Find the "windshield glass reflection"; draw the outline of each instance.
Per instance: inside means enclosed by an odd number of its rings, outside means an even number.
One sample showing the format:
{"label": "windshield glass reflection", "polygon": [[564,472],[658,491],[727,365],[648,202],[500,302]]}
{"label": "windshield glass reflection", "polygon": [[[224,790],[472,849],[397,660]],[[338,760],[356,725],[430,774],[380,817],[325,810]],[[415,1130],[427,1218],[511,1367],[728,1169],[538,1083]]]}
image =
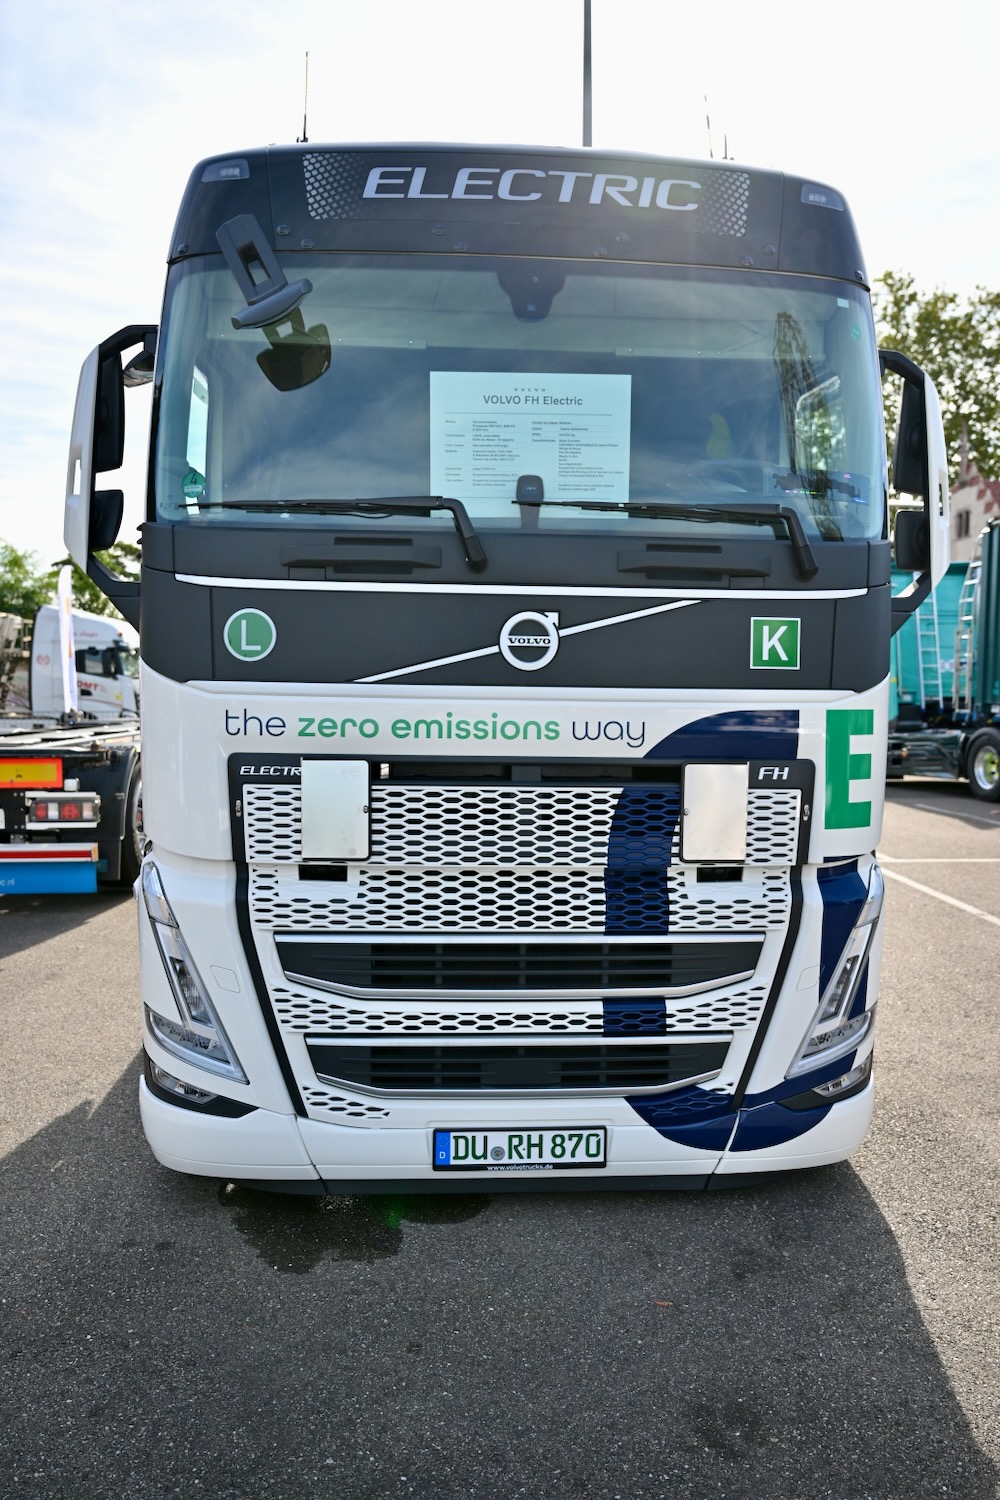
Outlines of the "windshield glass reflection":
{"label": "windshield glass reflection", "polygon": [[[657,500],[723,506],[792,505],[813,538],[880,537],[883,523],[884,463],[877,362],[870,313],[863,291],[840,283],[759,273],[486,258],[325,255],[288,261],[288,275],[307,273],[313,289],[302,305],[302,329],[234,330],[231,319],[240,306],[239,290],[225,266],[193,262],[174,269],[169,287],[155,469],[157,514],[205,525],[247,519],[242,507],[269,503],[260,524],[351,526],[356,517],[281,514],[274,503],[437,494],[459,499],[477,524],[516,528],[522,522],[516,498],[612,503],[606,513],[585,513],[588,528],[617,531],[629,523],[612,505]],[[535,512],[543,528],[580,527],[585,517],[569,504]],[[691,525],[675,518],[653,522],[671,530]]]}

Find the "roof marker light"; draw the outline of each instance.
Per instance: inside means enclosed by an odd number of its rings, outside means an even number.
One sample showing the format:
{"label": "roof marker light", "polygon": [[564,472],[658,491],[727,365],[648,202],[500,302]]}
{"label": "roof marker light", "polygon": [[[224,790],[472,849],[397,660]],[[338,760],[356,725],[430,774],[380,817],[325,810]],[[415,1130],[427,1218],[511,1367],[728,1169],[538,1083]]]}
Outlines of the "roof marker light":
{"label": "roof marker light", "polygon": [[202,183],[249,179],[250,174],[249,165],[247,159],[234,159],[225,161],[217,161],[209,163],[204,170],[201,177]]}

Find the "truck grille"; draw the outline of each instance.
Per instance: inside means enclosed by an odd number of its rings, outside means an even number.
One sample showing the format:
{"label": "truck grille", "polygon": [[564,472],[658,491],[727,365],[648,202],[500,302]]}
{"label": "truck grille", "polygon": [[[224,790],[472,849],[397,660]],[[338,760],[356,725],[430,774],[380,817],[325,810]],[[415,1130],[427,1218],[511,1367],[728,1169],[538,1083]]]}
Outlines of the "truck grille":
{"label": "truck grille", "polygon": [[[605,1036],[609,1007],[628,1005],[627,1001],[580,1001],[564,995],[560,1000],[507,1000],[491,997],[488,1002],[421,997],[419,1001],[388,1003],[367,998],[353,1001],[314,989],[294,988],[277,978],[269,982],[269,993],[279,1025],[286,1034],[337,1034],[347,1036],[519,1036],[567,1034]],[[749,986],[663,1002],[657,1029],[663,1033],[727,1032],[755,1025],[763,1011],[768,983],[759,981]],[[623,1031],[627,1020],[619,1013],[614,1030]]]}
{"label": "truck grille", "polygon": [[431,1093],[609,1092],[617,1094],[662,1090],[716,1074],[724,1064],[729,1042],[725,1039],[693,1042],[622,1043],[488,1044],[348,1044],[308,1038],[307,1049],[318,1079],[327,1083],[342,1083],[367,1090],[408,1095]]}
{"label": "truck grille", "polygon": [[514,992],[669,990],[679,993],[751,976],[760,954],[761,942],[650,943],[454,942],[302,942],[278,938],[276,947],[286,978],[341,991],[461,992],[483,990]]}
{"label": "truck grille", "polygon": [[749,793],[747,860],[739,867],[699,867],[679,860],[680,786],[661,774],[618,781],[575,764],[562,782],[550,771],[539,781],[479,780],[424,766],[412,780],[375,776],[371,789],[371,857],[362,864],[316,865],[302,862],[300,790],[292,781],[243,784],[239,807],[248,877],[248,915],[267,993],[309,1116],[376,1128],[380,1120],[402,1118],[422,1095],[536,1093],[655,1094],[720,1075],[732,1046],[741,1057],[763,1011],[792,904],[788,869],[797,859],[802,793],[792,786]]}
{"label": "truck grille", "polygon": [[[372,865],[382,866],[567,867],[607,866],[613,818],[625,862],[647,866],[666,863],[671,851],[670,813],[676,814],[678,793],[675,787],[650,787],[626,799],[620,787],[379,785],[372,784]],[[301,860],[301,793],[296,785],[248,785],[244,788],[244,818],[247,861],[251,865],[298,865]],[[795,860],[799,823],[800,793],[795,789],[754,789],[749,792],[747,866],[790,866]]]}

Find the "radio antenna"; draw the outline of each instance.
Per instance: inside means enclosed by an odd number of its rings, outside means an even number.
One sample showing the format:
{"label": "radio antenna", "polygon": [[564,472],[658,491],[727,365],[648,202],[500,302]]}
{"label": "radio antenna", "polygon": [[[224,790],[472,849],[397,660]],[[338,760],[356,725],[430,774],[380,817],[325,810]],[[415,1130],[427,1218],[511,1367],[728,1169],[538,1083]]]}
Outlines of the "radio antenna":
{"label": "radio antenna", "polygon": [[591,69],[591,0],[584,0],[583,82],[583,120],[582,145],[589,148],[592,144],[592,92]]}
{"label": "radio antenna", "polygon": [[297,138],[297,143],[308,143],[307,126],[308,92],[308,81],[309,53],[307,49],[305,53],[304,107],[303,105],[303,119],[302,134],[300,138]]}
{"label": "radio antenna", "polygon": [[707,133],[709,158],[714,160],[714,153],[712,145],[711,126],[710,122],[708,97],[706,93],[704,97],[705,108],[706,112],[705,116]]}

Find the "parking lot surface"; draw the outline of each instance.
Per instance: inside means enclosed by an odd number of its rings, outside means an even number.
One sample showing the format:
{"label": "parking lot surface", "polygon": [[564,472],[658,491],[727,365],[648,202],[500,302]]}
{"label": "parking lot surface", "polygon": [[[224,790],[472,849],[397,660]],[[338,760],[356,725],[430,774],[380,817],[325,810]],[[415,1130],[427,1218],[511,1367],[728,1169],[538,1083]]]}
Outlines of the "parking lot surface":
{"label": "parking lot surface", "polygon": [[137,1118],[138,1040],[134,914],[130,897],[0,899],[0,1348],[0,1496],[76,1498],[209,1495],[215,1500],[393,1500],[397,1497],[603,1497],[752,1500],[987,1500],[996,1495],[1000,1450],[1000,984],[1000,812],[957,787],[912,781],[890,787],[882,850],[889,902],[876,1063],[878,1101],[872,1134],[851,1162],[738,1190],[706,1194],[480,1194],[443,1198],[288,1199],[165,1172],[147,1152]]}

